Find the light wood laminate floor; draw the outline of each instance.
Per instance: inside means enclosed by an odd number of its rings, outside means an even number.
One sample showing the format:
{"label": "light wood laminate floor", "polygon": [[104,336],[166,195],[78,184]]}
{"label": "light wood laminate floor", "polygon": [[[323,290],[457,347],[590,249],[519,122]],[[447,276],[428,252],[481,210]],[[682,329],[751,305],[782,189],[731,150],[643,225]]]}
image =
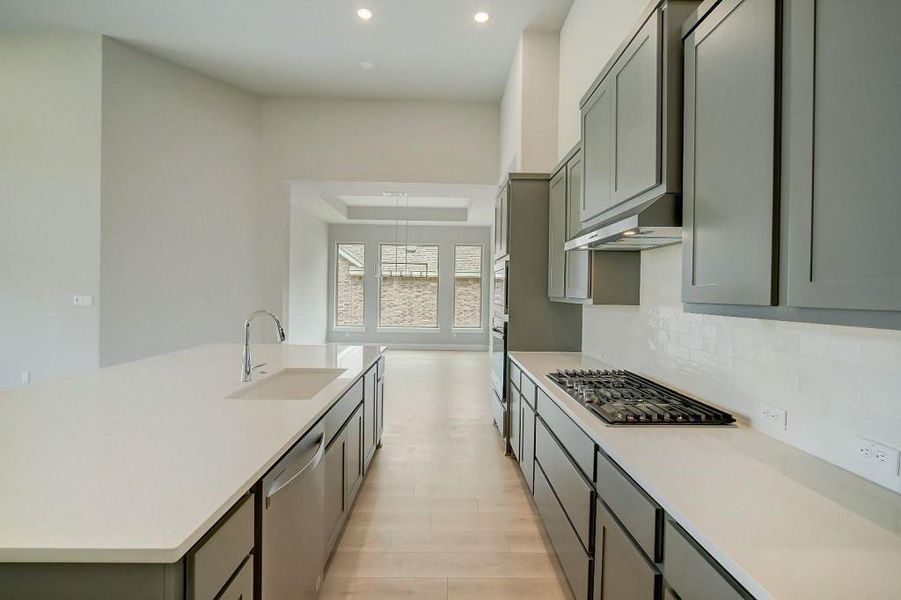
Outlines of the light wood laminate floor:
{"label": "light wood laminate floor", "polygon": [[503,455],[499,434],[492,422],[488,400],[490,391],[489,358],[487,352],[391,351],[387,356],[383,447],[377,451],[336,550],[328,563],[321,598],[397,599],[402,598],[460,600],[464,599],[567,600],[571,598],[515,461]]}

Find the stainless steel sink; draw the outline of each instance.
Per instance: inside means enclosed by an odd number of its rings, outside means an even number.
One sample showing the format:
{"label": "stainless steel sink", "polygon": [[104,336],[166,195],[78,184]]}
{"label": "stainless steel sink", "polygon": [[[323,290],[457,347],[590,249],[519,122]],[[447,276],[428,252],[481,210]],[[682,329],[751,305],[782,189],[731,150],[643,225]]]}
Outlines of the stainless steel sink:
{"label": "stainless steel sink", "polygon": [[345,369],[313,368],[286,368],[270,375],[241,389],[228,397],[230,399],[263,399],[286,400],[300,400],[311,399],[347,370]]}

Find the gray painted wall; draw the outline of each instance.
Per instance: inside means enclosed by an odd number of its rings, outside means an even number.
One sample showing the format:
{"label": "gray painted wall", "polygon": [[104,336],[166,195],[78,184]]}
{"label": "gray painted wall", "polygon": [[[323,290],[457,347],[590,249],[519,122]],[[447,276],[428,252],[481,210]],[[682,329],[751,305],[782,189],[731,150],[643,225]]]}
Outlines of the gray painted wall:
{"label": "gray painted wall", "polygon": [[[409,244],[439,243],[439,297],[438,304],[439,328],[435,330],[391,330],[378,328],[378,297],[377,260],[379,243],[395,243],[395,227],[388,225],[354,225],[334,224],[329,226],[328,262],[329,266],[328,291],[328,341],[352,343],[379,343],[420,347],[453,348],[487,348],[489,320],[489,301],[491,237],[489,227],[425,226],[410,226],[408,232]],[[336,329],[334,325],[335,252],[336,244],[342,242],[365,243],[365,306],[364,313],[365,331]],[[482,329],[478,331],[453,330],[453,272],[455,244],[483,244],[482,269]],[[404,238],[401,232],[401,244]]]}
{"label": "gray painted wall", "polygon": [[[0,236],[0,390],[20,385],[22,371],[30,371],[33,381],[97,367],[100,278],[101,42],[100,35],[51,33],[41,34],[0,33]],[[94,307],[74,307],[72,294],[94,295]]]}

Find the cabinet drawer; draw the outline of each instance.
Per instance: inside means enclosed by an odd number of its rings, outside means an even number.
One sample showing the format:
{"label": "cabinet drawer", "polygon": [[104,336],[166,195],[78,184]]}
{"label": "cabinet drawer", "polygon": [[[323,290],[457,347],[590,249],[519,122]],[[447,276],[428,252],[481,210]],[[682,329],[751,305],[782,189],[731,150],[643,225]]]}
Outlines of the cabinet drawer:
{"label": "cabinet drawer", "polygon": [[521,455],[520,407],[522,403],[520,394],[513,389],[508,402],[509,422],[509,430],[508,434],[509,444],[514,457],[518,460]]}
{"label": "cabinet drawer", "polygon": [[349,390],[334,404],[325,417],[325,424],[324,443],[327,445],[338,432],[356,408],[363,400],[363,379],[361,378],[355,382]]}
{"label": "cabinet drawer", "polygon": [[521,379],[522,373],[519,367],[514,363],[510,361],[510,381],[519,391],[521,388]]}
{"label": "cabinet drawer", "polygon": [[747,600],[751,598],[734,580],[712,561],[702,549],[696,547],[677,526],[667,520],[665,530],[664,576],[669,586],[673,588],[681,600],[702,600],[712,598],[719,600]]}
{"label": "cabinet drawer", "polygon": [[216,600],[253,600],[253,562],[252,557],[249,557],[236,575]]}
{"label": "cabinet drawer", "polygon": [[526,402],[534,409],[536,402],[536,386],[529,377],[524,374],[523,373],[520,387],[522,395]]}
{"label": "cabinet drawer", "polygon": [[549,396],[539,389],[538,391],[539,399],[537,407],[537,412],[565,449],[589,480],[593,480],[594,472],[594,443],[563,411]]}
{"label": "cabinet drawer", "polygon": [[555,497],[551,487],[540,466],[536,464],[534,497],[537,508],[563,571],[576,599],[590,598],[589,579],[592,562],[569,523],[563,510]]}
{"label": "cabinet drawer", "polygon": [[602,503],[598,501],[594,567],[594,600],[653,600],[659,597],[659,591],[662,586],[662,579],[658,570],[633,543]]}
{"label": "cabinet drawer", "polygon": [[590,534],[591,512],[593,500],[593,490],[547,429],[542,420],[538,419],[535,426],[535,456],[557,496],[572,525],[585,548],[590,550]]}
{"label": "cabinet drawer", "polygon": [[615,465],[602,453],[598,451],[597,464],[597,491],[601,499],[606,503],[651,560],[659,563],[661,554],[660,533],[662,526],[663,510],[641,490]]}
{"label": "cabinet drawer", "polygon": [[219,522],[214,531],[187,555],[187,595],[190,600],[212,600],[228,581],[253,549],[254,541],[254,508],[253,496],[247,494],[239,503],[236,509]]}

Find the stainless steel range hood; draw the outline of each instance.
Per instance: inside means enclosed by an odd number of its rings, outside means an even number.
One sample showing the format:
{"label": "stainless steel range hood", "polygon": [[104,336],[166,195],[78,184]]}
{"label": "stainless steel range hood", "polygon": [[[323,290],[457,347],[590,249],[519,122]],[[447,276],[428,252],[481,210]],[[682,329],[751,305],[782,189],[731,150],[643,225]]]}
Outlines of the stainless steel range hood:
{"label": "stainless steel range hood", "polygon": [[565,244],[565,250],[636,251],[678,243],[682,241],[681,200],[679,194],[665,193],[661,195],[641,196],[613,208],[597,217],[573,239]]}

